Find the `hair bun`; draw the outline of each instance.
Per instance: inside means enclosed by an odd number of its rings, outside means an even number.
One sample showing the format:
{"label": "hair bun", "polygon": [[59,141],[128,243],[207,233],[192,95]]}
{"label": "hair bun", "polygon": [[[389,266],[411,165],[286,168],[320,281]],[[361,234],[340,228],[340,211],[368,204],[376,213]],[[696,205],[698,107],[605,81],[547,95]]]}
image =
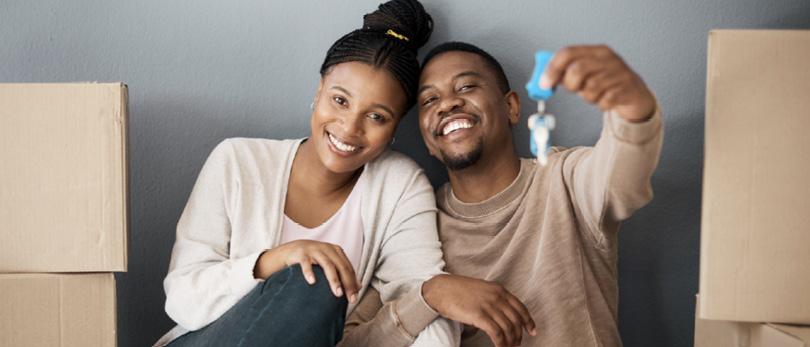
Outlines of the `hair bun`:
{"label": "hair bun", "polygon": [[422,4],[416,0],[392,0],[380,5],[377,11],[365,15],[364,20],[363,29],[382,33],[390,35],[395,38],[407,41],[412,46],[415,51],[426,44],[430,37],[433,27],[433,21],[431,17],[425,10]]}

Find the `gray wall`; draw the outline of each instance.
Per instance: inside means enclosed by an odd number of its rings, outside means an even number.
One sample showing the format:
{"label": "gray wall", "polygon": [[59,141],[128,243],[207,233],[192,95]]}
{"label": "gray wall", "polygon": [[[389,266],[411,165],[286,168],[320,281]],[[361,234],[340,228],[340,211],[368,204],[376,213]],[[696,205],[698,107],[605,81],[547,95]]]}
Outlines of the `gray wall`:
{"label": "gray wall", "polygon": [[[318,68],[329,45],[343,34],[361,25],[362,14],[373,10],[379,0],[345,2],[323,1],[43,1],[5,0],[0,3],[0,82],[124,81],[130,86],[131,188],[131,253],[128,273],[117,274],[119,346],[148,346],[173,325],[163,310],[162,280],[168,268],[175,225],[205,158],[217,143],[227,137],[297,138],[308,135],[309,105],[317,88]],[[656,199],[625,222],[621,234],[619,277],[621,290],[620,327],[626,346],[691,346],[694,315],[694,295],[698,289],[699,233],[707,31],[714,28],[810,28],[810,2],[806,0],[608,1],[507,1],[501,4],[487,0],[424,1],[436,22],[435,33],[425,50],[447,40],[465,40],[479,45],[501,60],[514,87],[525,98],[524,84],[533,65],[532,51],[540,49],[556,50],[568,44],[608,43],[652,86],[664,111],[666,135],[661,161],[652,181]],[[602,121],[597,110],[571,95],[560,93],[549,102],[550,111],[558,117],[558,129],[552,135],[552,143],[563,146],[594,145]],[[426,170],[434,186],[447,180],[443,168],[425,152],[412,111],[398,130],[396,148],[414,157]],[[527,131],[521,126],[515,133],[521,156],[528,156]],[[524,100],[524,114],[530,114],[535,103]]]}

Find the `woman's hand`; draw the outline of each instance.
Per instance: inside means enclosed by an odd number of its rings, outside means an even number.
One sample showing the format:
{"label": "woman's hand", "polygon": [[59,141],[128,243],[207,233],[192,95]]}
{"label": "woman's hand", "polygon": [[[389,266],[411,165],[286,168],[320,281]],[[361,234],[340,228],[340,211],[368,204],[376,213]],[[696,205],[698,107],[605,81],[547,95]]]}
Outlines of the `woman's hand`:
{"label": "woman's hand", "polygon": [[340,297],[345,293],[350,303],[356,302],[358,293],[362,285],[357,279],[354,268],[341,247],[330,243],[308,240],[296,240],[266,251],[259,257],[254,268],[254,278],[266,279],[274,273],[288,266],[300,264],[304,277],[309,284],[315,284],[315,277],[312,270],[312,265],[318,265],[322,268],[335,296]]}

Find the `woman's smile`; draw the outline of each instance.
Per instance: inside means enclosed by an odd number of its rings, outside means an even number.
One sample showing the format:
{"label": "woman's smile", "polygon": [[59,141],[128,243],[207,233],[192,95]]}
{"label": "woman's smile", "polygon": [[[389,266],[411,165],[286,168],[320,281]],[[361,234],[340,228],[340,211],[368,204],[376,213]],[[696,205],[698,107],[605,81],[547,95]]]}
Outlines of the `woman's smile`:
{"label": "woman's smile", "polygon": [[325,133],[328,139],[328,143],[331,144],[330,148],[337,152],[340,155],[349,155],[353,154],[363,148],[363,147],[355,145],[349,142],[343,140],[329,132],[325,130]]}

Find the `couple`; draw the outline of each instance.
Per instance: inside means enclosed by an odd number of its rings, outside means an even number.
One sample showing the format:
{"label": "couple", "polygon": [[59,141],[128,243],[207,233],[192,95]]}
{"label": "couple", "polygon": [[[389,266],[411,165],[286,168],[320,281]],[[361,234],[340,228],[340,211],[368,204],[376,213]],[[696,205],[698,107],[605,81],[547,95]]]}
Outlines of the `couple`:
{"label": "couple", "polygon": [[[429,39],[434,23],[417,0],[392,0],[365,16],[363,27],[340,38],[327,52],[312,109],[310,137],[297,140],[228,139],[217,146],[205,163],[180,220],[165,288],[167,314],[179,324],[156,345],[183,346],[360,346],[456,345],[471,346],[618,346],[617,233],[620,221],[651,199],[650,177],[656,165],[662,139],[661,116],[654,98],[642,80],[610,49],[602,46],[569,47],[556,53],[540,83],[547,87],[561,85],[604,110],[602,135],[595,148],[552,149],[546,166],[516,156],[511,129],[520,120],[520,102],[495,58],[470,44],[444,43],[428,53],[420,69],[415,52]],[[414,103],[418,104],[419,126],[430,153],[446,164],[451,181],[435,193],[420,168],[408,157],[386,149],[401,119]]]}

